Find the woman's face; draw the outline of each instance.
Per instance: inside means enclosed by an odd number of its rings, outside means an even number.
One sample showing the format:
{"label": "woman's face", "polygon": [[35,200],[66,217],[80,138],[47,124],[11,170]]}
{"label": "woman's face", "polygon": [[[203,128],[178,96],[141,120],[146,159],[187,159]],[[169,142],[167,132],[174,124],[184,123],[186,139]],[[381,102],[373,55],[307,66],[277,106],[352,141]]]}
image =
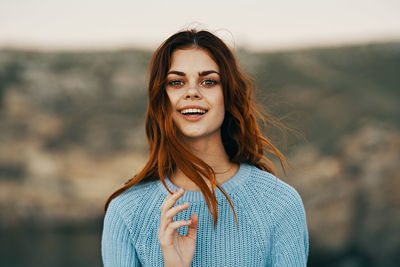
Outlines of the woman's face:
{"label": "woman's face", "polygon": [[225,110],[223,94],[218,66],[205,50],[197,48],[189,48],[187,49],[180,49],[173,52],[172,57],[171,66],[168,72],[167,79],[166,91],[172,106],[172,116],[173,120],[184,136],[190,139],[194,139],[214,137],[220,138],[220,128],[224,119]]}

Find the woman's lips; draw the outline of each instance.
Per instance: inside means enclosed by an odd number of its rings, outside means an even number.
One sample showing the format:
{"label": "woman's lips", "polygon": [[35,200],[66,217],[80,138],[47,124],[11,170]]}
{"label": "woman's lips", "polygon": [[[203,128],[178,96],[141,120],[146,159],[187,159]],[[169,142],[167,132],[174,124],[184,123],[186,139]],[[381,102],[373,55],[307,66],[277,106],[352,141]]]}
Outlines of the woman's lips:
{"label": "woman's lips", "polygon": [[202,114],[187,114],[185,115],[180,113],[180,114],[185,120],[192,121],[197,121],[201,119],[205,116],[206,113]]}

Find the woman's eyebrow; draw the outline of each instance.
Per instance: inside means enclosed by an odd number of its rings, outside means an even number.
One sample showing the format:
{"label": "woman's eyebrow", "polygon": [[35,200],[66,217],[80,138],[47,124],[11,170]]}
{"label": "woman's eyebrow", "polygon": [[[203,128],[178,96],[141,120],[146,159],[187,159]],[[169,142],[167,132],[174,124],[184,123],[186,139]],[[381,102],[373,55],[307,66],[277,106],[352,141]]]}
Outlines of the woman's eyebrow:
{"label": "woman's eyebrow", "polygon": [[187,75],[183,72],[177,71],[170,71],[166,74],[168,75],[171,74],[175,74],[180,76],[184,76]]}
{"label": "woman's eyebrow", "polygon": [[[217,71],[213,70],[206,70],[208,71],[203,71],[198,73],[200,77],[201,76],[205,76],[210,74],[215,73],[219,75],[220,75]],[[183,72],[172,70],[167,73],[167,75],[171,74],[175,74],[179,76],[183,76],[187,75]]]}
{"label": "woman's eyebrow", "polygon": [[207,70],[209,71],[204,71],[199,73],[199,76],[205,76],[210,74],[215,73],[219,75],[220,75],[217,71],[211,70]]}

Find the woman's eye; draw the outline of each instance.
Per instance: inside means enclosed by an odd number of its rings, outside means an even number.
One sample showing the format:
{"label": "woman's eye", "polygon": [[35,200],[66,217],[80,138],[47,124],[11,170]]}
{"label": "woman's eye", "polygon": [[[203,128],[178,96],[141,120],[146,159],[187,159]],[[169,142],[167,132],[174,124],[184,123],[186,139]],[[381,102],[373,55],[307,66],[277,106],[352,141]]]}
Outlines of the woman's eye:
{"label": "woman's eye", "polygon": [[169,81],[168,84],[170,86],[175,87],[179,87],[183,85],[183,81],[179,80],[171,80],[173,81]]}
{"label": "woman's eye", "polygon": [[202,82],[201,84],[206,86],[209,87],[210,87],[217,84],[218,82],[212,79],[207,79],[203,81]]}

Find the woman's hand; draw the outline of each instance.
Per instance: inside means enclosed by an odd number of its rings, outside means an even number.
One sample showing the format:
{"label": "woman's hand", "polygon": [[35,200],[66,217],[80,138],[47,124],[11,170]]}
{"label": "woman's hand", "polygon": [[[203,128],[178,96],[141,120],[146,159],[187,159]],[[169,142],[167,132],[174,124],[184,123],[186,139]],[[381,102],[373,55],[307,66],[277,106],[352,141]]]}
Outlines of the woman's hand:
{"label": "woman's hand", "polygon": [[[192,214],[188,221],[181,220],[177,221],[173,221],[173,217],[183,210],[189,207],[189,202],[173,207],[177,200],[185,193],[182,187],[179,191],[175,191],[167,196],[160,208],[161,209],[160,226],[158,232],[158,237],[164,258],[165,266],[168,267],[188,267],[193,260],[196,244],[198,221],[198,216],[196,213]],[[188,226],[188,231],[186,236],[180,235],[177,230],[179,227]]]}

